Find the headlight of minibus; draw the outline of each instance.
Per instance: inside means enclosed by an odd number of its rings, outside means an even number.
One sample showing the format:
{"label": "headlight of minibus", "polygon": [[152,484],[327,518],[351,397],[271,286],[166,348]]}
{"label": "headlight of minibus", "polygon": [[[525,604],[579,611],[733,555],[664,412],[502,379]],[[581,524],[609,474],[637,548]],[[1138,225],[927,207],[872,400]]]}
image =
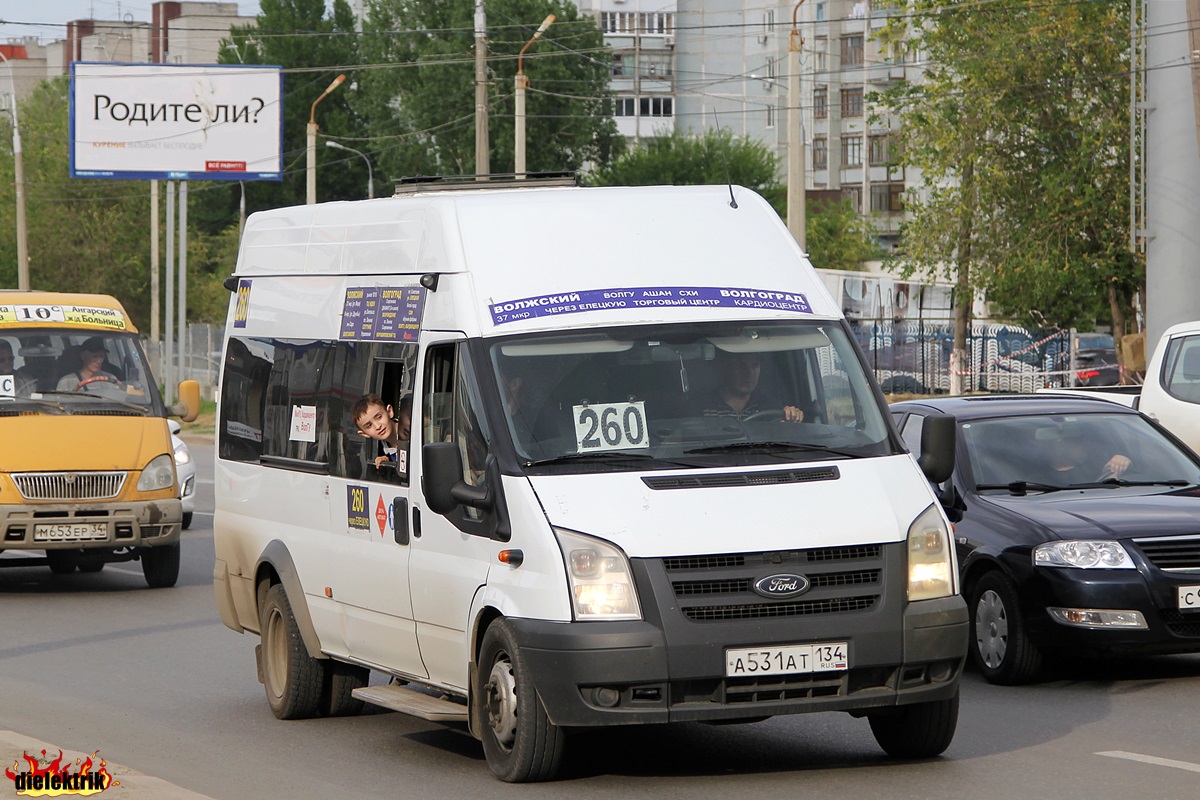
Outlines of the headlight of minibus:
{"label": "headlight of minibus", "polygon": [[908,571],[908,599],[912,601],[932,599],[949,596],[955,593],[953,559],[949,532],[941,514],[935,506],[931,505],[910,526],[907,539]]}
{"label": "headlight of minibus", "polygon": [[555,532],[565,561],[574,615],[577,620],[626,620],[642,618],[628,559],[620,549],[608,542],[555,527]]}
{"label": "headlight of minibus", "polygon": [[160,490],[173,487],[176,482],[174,461],[171,455],[163,454],[153,459],[143,470],[136,486],[138,491],[145,492]]}

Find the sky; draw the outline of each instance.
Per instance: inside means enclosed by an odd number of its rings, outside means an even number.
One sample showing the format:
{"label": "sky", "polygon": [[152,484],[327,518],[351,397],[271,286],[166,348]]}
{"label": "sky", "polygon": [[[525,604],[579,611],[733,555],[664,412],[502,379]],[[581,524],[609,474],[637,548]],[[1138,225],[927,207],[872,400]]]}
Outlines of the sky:
{"label": "sky", "polygon": [[[92,18],[104,20],[121,20],[130,15],[134,21],[147,22],[151,21],[151,8],[153,0],[0,0],[0,44],[10,39],[28,36],[37,36],[44,42],[64,38],[66,23],[73,20]],[[240,15],[253,16],[259,12],[258,0],[237,0]]]}

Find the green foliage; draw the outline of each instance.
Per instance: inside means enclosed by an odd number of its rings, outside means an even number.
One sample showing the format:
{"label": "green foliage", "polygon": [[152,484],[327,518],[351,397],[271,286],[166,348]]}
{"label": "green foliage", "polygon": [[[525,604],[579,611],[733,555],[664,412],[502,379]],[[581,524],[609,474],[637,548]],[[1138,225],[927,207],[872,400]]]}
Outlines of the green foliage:
{"label": "green foliage", "polygon": [[806,244],[812,264],[820,268],[844,270],[862,269],[862,262],[884,258],[888,252],[879,244],[869,223],[860,216],[846,200],[836,205],[830,204],[818,205],[815,214],[811,203],[806,214]]}
{"label": "green foliage", "polygon": [[[782,217],[786,215],[786,187],[779,179],[778,157],[764,144],[746,137],[734,137],[729,131],[711,130],[698,138],[681,134],[651,139],[594,173],[588,181],[595,185],[695,185],[731,183],[752,189],[765,197]],[[806,218],[806,243],[814,266],[836,269],[859,269],[863,261],[881,258],[886,254],[877,243],[869,225],[847,204],[814,206],[810,204]]]}
{"label": "green foliage", "polygon": [[[373,69],[361,75],[362,101],[358,106],[382,173],[391,178],[430,174],[462,175],[475,173],[474,0],[373,0],[361,44],[362,60],[372,64],[388,64],[388,69]],[[624,145],[617,133],[608,92],[609,56],[593,17],[581,16],[576,5],[568,0],[489,0],[486,8],[488,28],[488,115],[490,172],[514,170],[514,81],[520,52],[549,13],[557,15],[553,25],[523,56],[523,72],[531,83],[526,92],[526,170],[581,170],[585,165],[607,163]]]}
{"label": "green foliage", "polygon": [[765,145],[746,137],[735,137],[725,130],[710,130],[698,138],[679,133],[647,140],[639,147],[628,152],[609,165],[599,168],[588,180],[595,185],[695,185],[731,183],[747,187],[761,194],[782,214],[786,206],[786,188],[778,179],[778,157]]}
{"label": "green foliage", "polygon": [[1108,311],[1108,289],[1113,288],[1118,309],[1132,310],[1130,298],[1144,280],[1144,267],[1131,257],[1128,244],[1129,64],[1128,4],[1111,0],[1064,4],[1036,4],[1007,0],[980,5],[947,0],[912,0],[901,4],[905,13],[890,19],[888,36],[906,35],[927,63],[925,82],[895,87],[873,98],[902,119],[902,166],[921,170],[926,188],[907,199],[912,218],[900,241],[909,270],[920,267],[963,277],[986,290],[988,299],[1004,313],[1030,322],[1040,314],[1051,322],[1088,328]]}
{"label": "green foliage", "polygon": [[[284,173],[282,182],[249,182],[245,184],[246,212],[306,203],[307,123],[314,116],[319,128],[317,144],[317,196],[320,202],[366,198],[366,168],[359,157],[325,146],[328,139],[361,136],[365,126],[355,111],[358,73],[350,67],[359,63],[358,44],[353,14],[346,0],[335,0],[331,13],[327,17],[325,0],[262,0],[256,26],[233,29],[219,56],[220,63],[264,64],[283,67],[283,155]],[[195,222],[207,233],[218,234],[238,216],[242,189],[235,182],[213,187],[195,214]],[[313,104],[340,73],[348,76],[345,82],[318,103],[314,113]]]}

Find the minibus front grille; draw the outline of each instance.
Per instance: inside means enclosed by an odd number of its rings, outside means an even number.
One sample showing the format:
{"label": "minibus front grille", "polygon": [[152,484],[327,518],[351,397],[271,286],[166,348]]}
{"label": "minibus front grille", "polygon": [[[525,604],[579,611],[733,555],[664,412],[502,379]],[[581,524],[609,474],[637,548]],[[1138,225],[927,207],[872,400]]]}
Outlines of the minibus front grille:
{"label": "minibus front grille", "polygon": [[804,616],[868,610],[874,606],[877,598],[873,596],[839,598],[807,602],[763,603],[752,605],[734,605],[685,607],[683,611],[685,618],[696,621],[722,621]]}
{"label": "minibus front grille", "polygon": [[706,570],[745,566],[746,564],[781,566],[788,564],[798,564],[866,559],[881,559],[882,547],[878,545],[863,545],[790,551],[774,551],[766,553],[746,553],[673,557],[663,559],[664,566],[668,571],[689,570]]}
{"label": "minibus front grille", "polygon": [[[869,544],[798,550],[666,557],[661,561],[679,612],[685,620],[704,623],[867,612],[883,603],[885,554],[883,545]],[[770,579],[781,576],[793,580],[800,588],[794,593],[776,596],[767,588]]]}
{"label": "minibus front grille", "polygon": [[[687,596],[751,592],[753,581],[746,579],[703,581],[680,581],[672,584],[676,596]],[[855,585],[864,585],[875,584],[879,582],[881,571],[877,569],[813,575],[809,579],[812,588]]]}
{"label": "minibus front grille", "polygon": [[126,478],[126,472],[46,472],[13,474],[12,478],[24,500],[41,501],[108,500],[119,496]]}
{"label": "minibus front grille", "polygon": [[650,489],[659,490],[737,487],[790,484],[816,481],[835,480],[840,479],[840,470],[835,466],[814,468],[762,471],[751,471],[732,473],[717,473],[689,474],[654,477],[643,477],[643,481]]}

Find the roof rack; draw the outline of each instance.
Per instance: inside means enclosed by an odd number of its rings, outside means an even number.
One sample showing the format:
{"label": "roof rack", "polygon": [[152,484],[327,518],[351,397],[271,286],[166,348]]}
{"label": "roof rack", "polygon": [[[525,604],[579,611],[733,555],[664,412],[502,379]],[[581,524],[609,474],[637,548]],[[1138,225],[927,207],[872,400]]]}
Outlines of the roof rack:
{"label": "roof rack", "polygon": [[543,171],[545,172],[509,173],[494,173],[478,175],[448,175],[403,177],[395,181],[395,195],[399,196],[431,191],[443,191],[507,189],[526,187],[580,187],[579,173],[571,171]]}

